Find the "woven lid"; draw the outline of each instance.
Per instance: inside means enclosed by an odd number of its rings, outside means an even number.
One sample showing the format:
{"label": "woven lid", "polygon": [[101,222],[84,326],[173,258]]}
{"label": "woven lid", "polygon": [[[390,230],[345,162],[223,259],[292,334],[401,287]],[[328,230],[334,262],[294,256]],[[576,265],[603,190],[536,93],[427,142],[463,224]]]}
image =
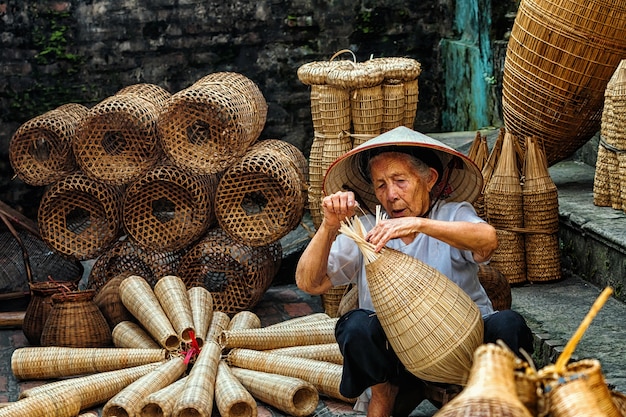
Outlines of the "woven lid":
{"label": "woven lid", "polygon": [[[323,184],[323,191],[328,195],[340,190],[351,190],[373,213],[378,202],[368,177],[366,162],[370,155],[370,150],[386,147],[391,151],[395,150],[404,151],[408,148],[416,148],[417,152],[412,152],[416,157],[420,158],[420,147],[424,150],[425,156],[431,149],[439,160],[444,171],[435,187],[444,190],[441,198],[450,201],[467,201],[471,203],[476,200],[481,190],[483,181],[481,172],[478,168],[468,157],[439,141],[435,139],[405,127],[400,126],[376,137],[355,148],[336,159],[328,169]],[[437,161],[426,161],[430,165],[437,165]],[[441,181],[447,178],[447,186]]]}

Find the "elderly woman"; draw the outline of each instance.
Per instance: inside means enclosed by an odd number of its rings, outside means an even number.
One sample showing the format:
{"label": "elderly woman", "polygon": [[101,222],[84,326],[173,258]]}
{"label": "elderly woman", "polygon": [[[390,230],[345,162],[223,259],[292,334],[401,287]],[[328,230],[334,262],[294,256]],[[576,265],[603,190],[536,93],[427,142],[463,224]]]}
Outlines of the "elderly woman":
{"label": "elderly woman", "polygon": [[[522,316],[512,310],[495,311],[478,278],[478,264],[488,262],[497,247],[496,230],[477,215],[472,205],[482,186],[482,174],[468,158],[437,140],[404,127],[398,127],[363,144],[337,159],[329,168],[324,180],[323,221],[299,260],[296,272],[296,284],[310,294],[323,294],[333,286],[353,283],[358,286],[359,308],[347,313],[338,320],[335,334],[344,358],[343,373],[340,388],[342,395],[351,398],[359,397],[356,408],[366,409],[369,417],[408,415],[424,398],[416,394],[423,383],[408,372],[391,349],[375,312],[365,275],[364,260],[355,242],[338,232],[341,221],[366,209],[371,213],[377,204],[382,206],[389,218],[376,224],[372,215],[366,215],[362,222],[369,227],[366,238],[378,251],[387,246],[414,257],[435,268],[462,288],[477,305],[483,318],[485,342],[503,341],[516,353],[521,348],[530,353],[533,349],[531,333]],[[411,396],[413,400],[407,408],[404,401]]]}

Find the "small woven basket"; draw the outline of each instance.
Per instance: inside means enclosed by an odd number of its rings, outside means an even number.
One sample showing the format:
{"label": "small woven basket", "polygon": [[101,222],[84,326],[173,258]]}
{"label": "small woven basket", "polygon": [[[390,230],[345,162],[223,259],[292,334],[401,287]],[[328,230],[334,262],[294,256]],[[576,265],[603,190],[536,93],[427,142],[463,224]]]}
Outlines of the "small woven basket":
{"label": "small woven basket", "polygon": [[603,373],[600,362],[596,359],[585,359],[574,362],[567,365],[565,375],[576,375],[584,377],[590,391],[604,416],[611,417],[622,417],[622,414],[613,401],[612,397]]}
{"label": "small woven basket", "polygon": [[215,402],[221,417],[255,417],[257,414],[257,404],[252,395],[233,374],[229,366],[224,360],[220,360],[217,373],[215,387]]}
{"label": "small woven basket", "polygon": [[136,95],[122,94],[108,97],[91,108],[78,128],[72,146],[78,164],[83,172],[89,177],[109,184],[118,185],[128,184],[138,178],[158,161],[162,154],[157,137],[156,123],[158,116],[158,110],[153,103]]}
{"label": "small woven basket", "polygon": [[94,297],[94,302],[100,310],[105,318],[110,328],[114,329],[118,323],[125,321],[133,321],[134,317],[130,313],[123,304],[119,295],[119,285],[125,278],[134,274],[130,272],[125,272],[116,276],[110,280],[102,287],[97,291]]}
{"label": "small woven basket", "polygon": [[178,274],[188,288],[196,286],[204,287],[211,293],[213,309],[229,314],[234,314],[243,310],[249,309],[256,305],[270,285],[276,271],[275,266],[282,255],[282,250],[279,242],[271,245],[261,246],[249,246],[234,240],[221,228],[215,228],[208,231],[202,239],[187,251],[182,260]]}
{"label": "small woven basket", "polygon": [[16,174],[21,180],[30,185],[37,186],[49,185],[77,170],[77,166],[72,149],[72,143],[78,125],[87,112],[87,108],[76,103],[74,112],[67,112],[59,108],[54,109],[33,118],[21,125],[11,138],[9,145],[9,156],[11,165]]}
{"label": "small woven basket", "polygon": [[63,292],[52,295],[52,308],[43,327],[40,340],[42,346],[82,347],[87,348],[110,346],[112,344],[111,331],[106,320],[94,301],[95,290],[83,290],[81,291]]}
{"label": "small woven basket", "polygon": [[350,96],[351,113],[353,132],[355,136],[353,143],[353,148],[366,141],[365,138],[358,135],[367,135],[376,136],[381,133],[381,129],[383,117],[383,97],[382,86],[380,84],[370,87],[356,89]]}
{"label": "small woven basket", "polygon": [[349,289],[350,285],[341,285],[339,286],[335,286],[330,289],[321,295],[322,304],[325,312],[328,316],[333,317],[338,317],[340,316],[338,312],[341,301],[346,293]]}
{"label": "small woven basket", "polygon": [[387,80],[382,86],[382,91],[383,113],[381,127],[381,132],[384,133],[404,124],[405,108],[405,86],[400,80]]}
{"label": "small woven basket", "polygon": [[598,416],[605,415],[596,400],[588,385],[587,381],[582,377],[578,376],[574,377],[570,377],[548,382],[544,388],[549,406],[549,415],[556,417],[565,417]]}
{"label": "small woven basket", "polygon": [[404,57],[379,57],[370,59],[368,62],[378,66],[383,73],[384,80],[400,80],[404,82],[417,79],[421,72],[421,64],[415,59]]}

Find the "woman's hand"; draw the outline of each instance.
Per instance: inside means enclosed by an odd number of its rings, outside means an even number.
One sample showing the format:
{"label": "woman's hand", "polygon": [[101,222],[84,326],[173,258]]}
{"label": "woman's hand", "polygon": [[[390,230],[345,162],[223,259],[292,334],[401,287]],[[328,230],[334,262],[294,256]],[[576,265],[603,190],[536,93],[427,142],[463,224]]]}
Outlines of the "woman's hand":
{"label": "woman's hand", "polygon": [[419,229],[419,223],[421,219],[416,217],[401,217],[403,218],[388,219],[382,220],[369,231],[365,237],[367,241],[375,245],[375,251],[378,252],[384,247],[389,240],[397,238],[404,238],[411,241],[417,236]]}
{"label": "woman's hand", "polygon": [[342,221],[355,215],[358,205],[353,192],[340,191],[323,198],[322,205],[324,219],[324,223],[331,229],[338,230]]}

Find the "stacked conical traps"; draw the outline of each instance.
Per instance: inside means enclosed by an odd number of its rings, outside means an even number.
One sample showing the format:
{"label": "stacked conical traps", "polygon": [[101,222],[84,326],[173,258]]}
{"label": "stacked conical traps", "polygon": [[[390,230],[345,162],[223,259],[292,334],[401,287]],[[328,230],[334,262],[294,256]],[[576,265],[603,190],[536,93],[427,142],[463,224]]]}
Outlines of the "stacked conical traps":
{"label": "stacked conical traps", "polygon": [[[173,275],[160,278],[153,289],[141,276],[132,275],[123,279],[119,287],[120,298],[133,319],[118,323],[113,331],[114,348],[27,347],[15,350],[12,359],[12,371],[19,380],[62,379],[25,390],[19,400],[0,409],[0,416],[23,412],[42,416],[54,411],[56,416],[74,416],[80,411],[103,405],[102,416],[129,415],[145,416],[158,415],[187,415],[209,416],[215,404],[222,416],[255,416],[259,401],[294,416],[309,416],[317,407],[320,395],[350,403],[354,400],[343,397],[338,391],[342,370],[342,357],[334,337],[336,320],[321,312],[263,327],[257,315],[249,311],[242,311],[232,316],[216,310],[210,293],[202,287],[187,288],[181,279]],[[58,402],[51,405],[50,396],[57,396]]]}

